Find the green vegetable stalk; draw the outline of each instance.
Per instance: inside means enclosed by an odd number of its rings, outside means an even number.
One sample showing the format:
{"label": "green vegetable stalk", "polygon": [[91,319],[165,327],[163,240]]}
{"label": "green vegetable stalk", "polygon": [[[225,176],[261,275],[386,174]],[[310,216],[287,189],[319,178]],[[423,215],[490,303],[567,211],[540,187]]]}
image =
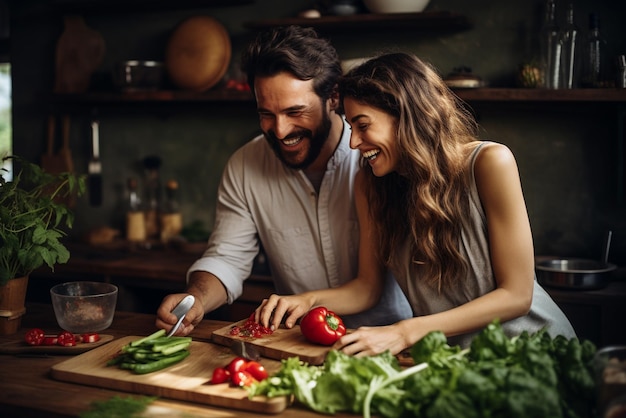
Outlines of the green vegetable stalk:
{"label": "green vegetable stalk", "polygon": [[159,330],[150,335],[133,341],[121,348],[119,353],[107,362],[107,366],[117,366],[123,369],[131,370],[134,374],[145,374],[154,372],[166,368],[179,362],[186,358],[190,353],[188,349],[192,341],[192,337],[179,337],[175,336],[167,337],[164,330]]}

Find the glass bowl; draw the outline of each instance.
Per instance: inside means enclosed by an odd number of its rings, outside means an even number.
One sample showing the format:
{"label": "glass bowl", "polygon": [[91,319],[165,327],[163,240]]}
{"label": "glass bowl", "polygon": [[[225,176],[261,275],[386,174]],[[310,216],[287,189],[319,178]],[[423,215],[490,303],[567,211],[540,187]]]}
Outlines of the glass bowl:
{"label": "glass bowl", "polygon": [[114,316],[118,292],[118,287],[109,283],[84,281],[76,281],[55,285],[50,289],[51,299],[56,319],[61,329],[74,333],[82,333],[97,332],[108,328],[111,324]]}

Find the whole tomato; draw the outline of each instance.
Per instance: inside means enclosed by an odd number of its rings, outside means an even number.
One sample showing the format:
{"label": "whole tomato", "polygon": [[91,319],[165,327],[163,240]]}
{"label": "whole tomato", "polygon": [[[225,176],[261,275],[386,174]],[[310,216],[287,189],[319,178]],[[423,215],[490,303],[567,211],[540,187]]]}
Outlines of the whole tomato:
{"label": "whole tomato", "polygon": [[346,329],[341,318],[331,311],[324,307],[317,307],[310,310],[302,319],[300,323],[301,332],[306,339],[314,343],[325,345],[331,345],[346,333]]}
{"label": "whole tomato", "polygon": [[222,383],[229,382],[230,378],[230,373],[226,368],[222,367],[218,367],[213,370],[211,381],[211,384],[218,384]]}

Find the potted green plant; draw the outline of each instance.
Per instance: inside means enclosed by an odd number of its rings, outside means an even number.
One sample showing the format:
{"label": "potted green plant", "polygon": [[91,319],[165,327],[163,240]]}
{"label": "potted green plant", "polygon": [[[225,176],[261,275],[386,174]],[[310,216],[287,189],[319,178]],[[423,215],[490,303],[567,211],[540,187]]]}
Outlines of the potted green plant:
{"label": "potted green plant", "polygon": [[6,169],[0,171],[0,334],[16,333],[25,310],[24,306],[28,276],[36,269],[45,264],[53,269],[56,264],[66,263],[71,255],[60,239],[67,234],[64,228],[71,228],[75,217],[65,203],[70,197],[82,195],[85,190],[85,180],[83,176],[67,172],[52,174],[45,171],[38,165],[16,156],[10,156],[2,159],[12,159],[15,166],[15,177],[11,180],[5,180]]}

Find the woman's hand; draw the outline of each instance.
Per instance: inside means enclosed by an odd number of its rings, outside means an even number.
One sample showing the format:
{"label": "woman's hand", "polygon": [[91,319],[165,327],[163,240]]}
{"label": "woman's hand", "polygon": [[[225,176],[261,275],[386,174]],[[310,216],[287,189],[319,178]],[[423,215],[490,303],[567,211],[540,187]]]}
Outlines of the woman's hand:
{"label": "woman's hand", "polygon": [[295,325],[298,319],[308,312],[311,309],[313,301],[304,293],[299,295],[284,296],[273,294],[267,299],[264,299],[259,307],[255,311],[255,320],[263,326],[268,327],[273,330],[278,329],[284,317],[286,327],[291,328]]}
{"label": "woman's hand", "polygon": [[389,349],[392,355],[396,355],[411,345],[406,339],[406,335],[402,330],[398,323],[392,325],[373,327],[361,327],[356,330],[341,337],[331,348],[339,350],[346,354],[358,357],[369,356],[379,354]]}

